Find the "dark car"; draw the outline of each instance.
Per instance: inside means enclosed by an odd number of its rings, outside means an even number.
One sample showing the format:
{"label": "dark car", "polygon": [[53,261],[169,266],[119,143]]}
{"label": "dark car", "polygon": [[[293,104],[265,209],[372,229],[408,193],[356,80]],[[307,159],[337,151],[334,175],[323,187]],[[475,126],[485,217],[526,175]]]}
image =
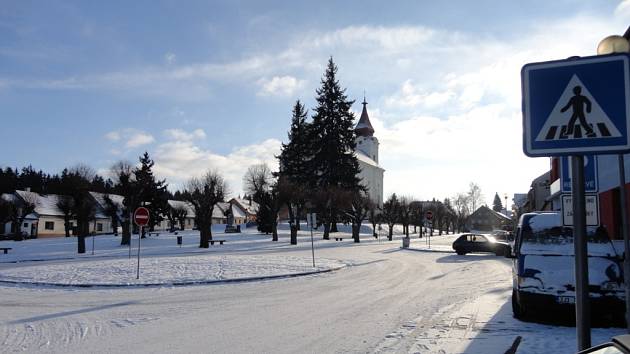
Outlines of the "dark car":
{"label": "dark car", "polygon": [[458,255],[465,255],[466,253],[483,252],[493,253],[498,256],[502,256],[511,253],[511,247],[509,243],[496,240],[495,238],[489,235],[475,234],[464,234],[454,241],[452,246]]}

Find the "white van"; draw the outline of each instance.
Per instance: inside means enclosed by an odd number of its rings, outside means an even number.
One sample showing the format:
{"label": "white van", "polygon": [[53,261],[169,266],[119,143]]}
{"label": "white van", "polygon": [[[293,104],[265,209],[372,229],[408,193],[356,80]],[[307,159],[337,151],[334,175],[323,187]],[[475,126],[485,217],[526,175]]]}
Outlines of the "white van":
{"label": "white van", "polygon": [[[561,216],[559,212],[534,212],[523,214],[520,218],[511,255],[513,259],[513,285],[512,304],[514,316],[521,319],[528,314],[546,313],[554,309],[573,314],[575,310],[575,281],[574,270],[575,266],[573,236],[573,228],[562,226]],[[601,315],[623,322],[625,305],[622,265],[623,245],[611,242],[604,228],[589,227],[587,231],[588,243],[589,283],[591,311],[593,315]]]}

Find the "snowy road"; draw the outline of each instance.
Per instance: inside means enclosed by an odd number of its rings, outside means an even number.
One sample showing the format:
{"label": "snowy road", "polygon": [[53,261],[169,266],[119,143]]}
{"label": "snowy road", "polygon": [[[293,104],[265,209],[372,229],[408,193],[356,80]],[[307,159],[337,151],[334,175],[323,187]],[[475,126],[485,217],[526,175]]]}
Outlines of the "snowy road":
{"label": "snowy road", "polygon": [[[86,353],[153,352],[176,353],[204,352],[223,353],[371,353],[376,352],[417,353],[504,353],[518,334],[524,336],[521,353],[547,352],[549,341],[537,342],[536,338],[551,338],[557,351],[570,353],[574,347],[574,329],[521,323],[512,319],[508,303],[511,287],[510,268],[507,260],[493,255],[470,255],[462,257],[454,254],[400,250],[399,240],[389,243],[364,243],[357,245],[345,241],[332,247],[319,247],[317,257],[345,260],[353,265],[336,272],[312,276],[245,283],[127,289],[50,289],[0,286],[0,343],[2,352]],[[265,249],[231,252],[239,256],[270,253],[298,257],[310,256],[310,249],[302,239],[299,248]],[[600,330],[600,341],[621,331]]]}

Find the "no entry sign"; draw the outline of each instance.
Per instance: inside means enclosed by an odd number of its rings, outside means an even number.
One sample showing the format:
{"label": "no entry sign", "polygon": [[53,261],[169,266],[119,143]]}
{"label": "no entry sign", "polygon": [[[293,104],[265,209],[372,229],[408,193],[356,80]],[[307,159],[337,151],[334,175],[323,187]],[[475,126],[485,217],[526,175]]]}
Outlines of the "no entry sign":
{"label": "no entry sign", "polygon": [[135,210],[134,215],[134,222],[139,226],[145,226],[148,224],[149,220],[149,210],[144,207],[140,207]]}

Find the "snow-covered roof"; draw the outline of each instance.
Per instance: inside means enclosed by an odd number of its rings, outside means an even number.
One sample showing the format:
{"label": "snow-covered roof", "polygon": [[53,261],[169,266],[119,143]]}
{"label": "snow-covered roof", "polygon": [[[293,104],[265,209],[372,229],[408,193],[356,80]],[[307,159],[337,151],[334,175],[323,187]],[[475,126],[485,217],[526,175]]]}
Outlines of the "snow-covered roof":
{"label": "snow-covered roof", "polygon": [[358,150],[354,153],[359,161],[371,166],[384,170],[380,165],[371,158],[363,153],[362,151]]}
{"label": "snow-covered roof", "polygon": [[94,198],[101,208],[106,208],[107,205],[105,201],[105,196],[108,196],[111,201],[116,205],[118,209],[122,210],[124,208],[124,204],[123,203],[124,197],[120,195],[114,194],[107,194],[95,192],[89,192],[92,197]]}
{"label": "snow-covered roof", "polygon": [[513,201],[519,208],[523,206],[524,206],[527,201],[527,197],[528,197],[527,193],[516,193],[518,194],[514,194]]}
{"label": "snow-covered roof", "polygon": [[509,220],[511,220],[511,218],[503,213],[495,211],[491,209],[490,210],[496,214],[501,218]]}
{"label": "snow-covered roof", "polygon": [[35,204],[35,213],[40,215],[53,216],[62,216],[64,215],[62,211],[56,205],[59,200],[59,196],[54,194],[44,195],[28,191],[16,190],[16,194],[22,199],[28,202],[31,202]]}
{"label": "snow-covered roof", "polygon": [[237,204],[233,204],[231,205],[232,215],[236,218],[245,218],[246,216],[246,212],[240,208]]}
{"label": "snow-covered roof", "polygon": [[[35,205],[35,209],[34,212],[39,215],[52,216],[56,216],[63,217],[63,213],[57,206],[57,204],[60,199],[60,195],[53,194],[49,194],[45,195],[27,191],[16,190],[16,194],[21,198],[26,201],[33,201]],[[103,212],[102,208],[98,207],[96,209],[95,217],[98,219],[104,219],[108,218]]]}
{"label": "snow-covered roof", "polygon": [[184,201],[172,200],[168,200],[168,203],[171,208],[182,208],[186,209],[187,213],[186,217],[193,218],[196,216],[195,211],[193,205],[189,203]]}
{"label": "snow-covered roof", "polygon": [[14,203],[17,199],[17,198],[14,194],[4,193],[0,196],[0,199],[5,200],[3,201]]}
{"label": "snow-covered roof", "polygon": [[233,201],[237,203],[239,207],[245,211],[248,214],[252,215],[256,215],[259,208],[259,207],[258,203],[257,203],[248,199],[238,198],[234,198],[230,201]]}
{"label": "snow-covered roof", "polygon": [[230,206],[230,204],[225,202],[220,202],[214,205],[216,206],[213,208],[213,212],[212,217],[215,218],[225,218],[225,212]]}

